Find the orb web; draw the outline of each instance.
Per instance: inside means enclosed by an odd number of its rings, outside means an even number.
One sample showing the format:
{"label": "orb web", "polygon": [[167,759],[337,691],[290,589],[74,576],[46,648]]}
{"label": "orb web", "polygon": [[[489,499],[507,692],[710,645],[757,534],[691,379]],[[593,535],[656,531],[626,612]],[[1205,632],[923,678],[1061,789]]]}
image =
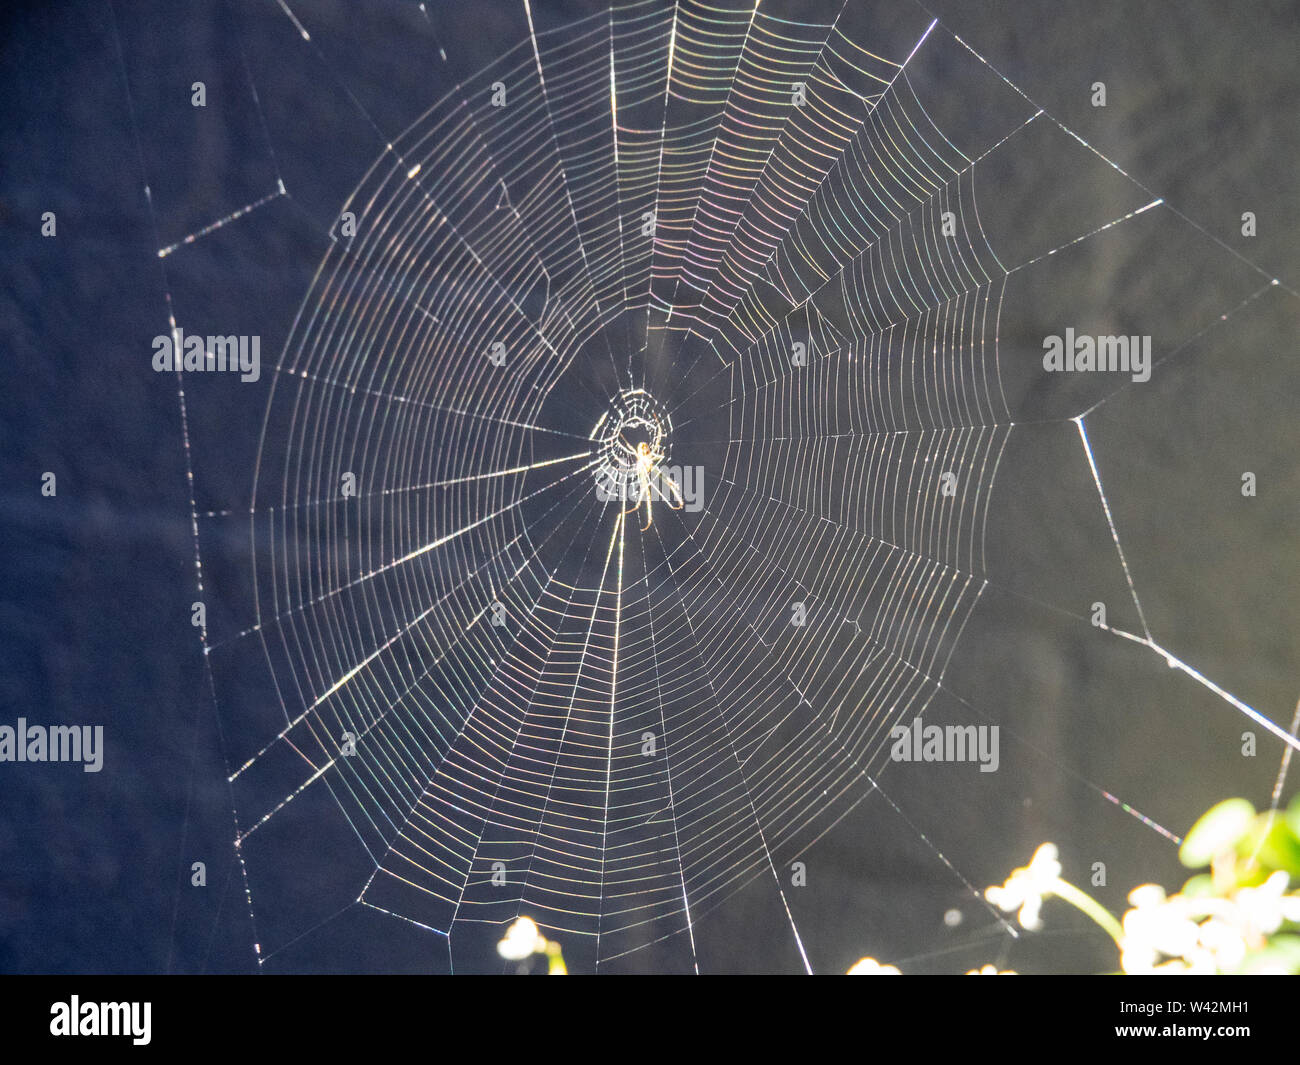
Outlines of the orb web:
{"label": "orb web", "polygon": [[[630,0],[554,29],[539,29],[525,0],[528,35],[386,142],[347,201],[303,303],[274,374],[250,495],[255,621],[228,646],[259,657],[272,677],[283,719],[230,740],[240,855],[246,856],[312,792],[327,791],[370,863],[355,900],[444,935],[529,914],[551,933],[589,946],[596,967],[681,937],[696,968],[695,922],[756,880],[776,898],[803,967],[811,966],[790,901],[789,863],[872,794],[881,799],[949,872],[998,936],[1015,932],[880,784],[893,728],[931,707],[976,605],[994,583],[985,551],[992,501],[1025,375],[1004,367],[999,327],[1011,279],[1148,215],[1164,203],[1046,113],[922,10],[834,4],[820,23],[790,16],[780,3]],[[1133,610],[1105,631],[1154,652],[1293,747],[1295,738],[1159,644],[1148,626],[1085,423],[1122,386],[1108,381],[1043,420],[1073,427]],[[1099,169],[1124,192],[1060,216],[1051,239],[1017,243],[1007,174],[1060,164]],[[690,490],[627,508],[641,443]],[[1160,834],[1172,834],[1096,785],[1085,783]],[[311,20],[280,3],[307,48]],[[1278,283],[1264,276],[1237,309]]]}

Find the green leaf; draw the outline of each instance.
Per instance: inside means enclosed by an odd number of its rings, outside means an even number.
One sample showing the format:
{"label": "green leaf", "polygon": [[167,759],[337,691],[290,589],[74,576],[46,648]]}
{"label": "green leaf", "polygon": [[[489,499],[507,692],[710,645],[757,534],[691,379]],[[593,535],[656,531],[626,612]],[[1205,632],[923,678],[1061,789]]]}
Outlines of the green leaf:
{"label": "green leaf", "polygon": [[1256,812],[1250,802],[1241,798],[1232,798],[1217,804],[1201,817],[1186,836],[1179,853],[1180,861],[1189,868],[1199,868],[1209,865],[1214,858],[1233,849],[1251,827]]}
{"label": "green leaf", "polygon": [[1257,860],[1259,877],[1250,877],[1261,882],[1275,869],[1285,870],[1292,878],[1300,876],[1300,842],[1296,841],[1282,817],[1271,813],[1262,813],[1256,817],[1252,826],[1238,843],[1238,853],[1244,858],[1254,856]]}
{"label": "green leaf", "polygon": [[1218,894],[1211,874],[1202,873],[1190,878],[1182,888],[1181,894],[1188,898],[1202,898],[1214,896]]}
{"label": "green leaf", "polygon": [[1300,936],[1290,935],[1275,935],[1263,949],[1248,954],[1237,972],[1243,974],[1300,974]]}
{"label": "green leaf", "polygon": [[1300,841],[1300,793],[1298,793],[1291,801],[1285,815],[1285,820],[1291,832],[1296,839]]}

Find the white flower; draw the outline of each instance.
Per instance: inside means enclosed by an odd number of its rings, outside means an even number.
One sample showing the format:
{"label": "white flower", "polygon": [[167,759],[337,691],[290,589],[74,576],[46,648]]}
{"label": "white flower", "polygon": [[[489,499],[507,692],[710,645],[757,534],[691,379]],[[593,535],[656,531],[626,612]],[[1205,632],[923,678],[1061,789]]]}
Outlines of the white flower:
{"label": "white flower", "polygon": [[901,971],[897,967],[890,965],[883,965],[871,957],[863,957],[848,971],[848,975],[901,975]]}
{"label": "white flower", "polygon": [[985,891],[986,898],[1006,913],[1019,908],[1018,920],[1027,930],[1036,930],[1042,927],[1040,912],[1043,899],[1052,894],[1062,872],[1055,844],[1044,843],[1036,851],[1027,867],[1015,869],[1003,885],[990,887]]}
{"label": "white flower", "polygon": [[1129,893],[1128,900],[1131,905],[1140,909],[1161,904],[1166,900],[1166,892],[1160,885],[1148,883],[1134,889]]}
{"label": "white flower", "polygon": [[1252,888],[1242,888],[1235,896],[1244,921],[1251,927],[1264,935],[1275,933],[1284,921],[1300,922],[1300,897],[1284,895],[1290,879],[1284,870],[1277,870],[1262,885]]}
{"label": "white flower", "polygon": [[1251,950],[1258,949],[1283,922],[1300,918],[1300,898],[1284,895],[1288,880],[1287,873],[1278,871],[1258,887],[1241,889],[1230,897],[1190,897],[1180,894],[1167,898],[1163,889],[1151,884],[1136,888],[1128,897],[1134,908],[1124,915],[1124,936],[1121,961],[1125,973],[1173,972],[1191,974],[1213,974],[1238,970]]}
{"label": "white flower", "polygon": [[1213,917],[1200,925],[1199,934],[1200,943],[1212,956],[1215,968],[1211,971],[1226,971],[1233,970],[1240,966],[1246,955],[1248,948],[1247,941],[1240,927],[1220,917]]}
{"label": "white flower", "polygon": [[498,952],[504,958],[511,960],[522,960],[536,953],[544,953],[548,942],[541,935],[536,923],[528,917],[519,917],[498,944]]}
{"label": "white flower", "polygon": [[1202,971],[1208,957],[1213,972],[1212,955],[1203,949],[1193,959],[1193,953],[1199,950],[1199,932],[1192,901],[1180,896],[1167,898],[1164,889],[1154,884],[1147,884],[1134,889],[1128,897],[1134,908],[1124,914],[1121,964],[1127,974],[1187,969],[1186,962],[1160,962],[1161,956],[1191,960],[1196,971]]}

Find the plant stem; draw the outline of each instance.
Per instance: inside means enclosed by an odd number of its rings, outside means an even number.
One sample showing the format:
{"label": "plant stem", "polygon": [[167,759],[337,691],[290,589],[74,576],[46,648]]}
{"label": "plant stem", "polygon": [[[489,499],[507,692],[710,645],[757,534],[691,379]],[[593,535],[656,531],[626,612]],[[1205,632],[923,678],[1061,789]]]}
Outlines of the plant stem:
{"label": "plant stem", "polygon": [[1118,946],[1122,947],[1123,933],[1122,927],[1113,915],[1083,891],[1075,887],[1062,879],[1058,878],[1052,888],[1052,893],[1081,911],[1107,932]]}

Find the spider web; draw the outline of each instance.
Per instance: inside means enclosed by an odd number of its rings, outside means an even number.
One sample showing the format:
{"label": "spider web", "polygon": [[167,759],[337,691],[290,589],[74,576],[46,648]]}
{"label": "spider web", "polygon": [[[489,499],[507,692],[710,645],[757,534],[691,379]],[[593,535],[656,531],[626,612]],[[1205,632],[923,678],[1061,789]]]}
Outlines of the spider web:
{"label": "spider web", "polygon": [[[1222,259],[1224,248],[1036,105],[927,13],[830,4],[824,23],[793,17],[805,4],[633,0],[547,30],[524,0],[529,35],[398,133],[383,130],[349,93],[384,145],[344,205],[273,375],[248,503],[254,615],[237,633],[204,644],[216,671],[266,670],[276,698],[224,729],[240,852],[261,961],[329,921],[304,920],[303,887],[259,886],[259,855],[325,830],[294,812],[323,791],[337,807],[369,870],[345,898],[446,936],[527,914],[600,967],[665,940],[684,940],[697,972],[696,924],[736,893],[762,885],[809,972],[789,867],[873,796],[958,884],[995,938],[1016,935],[951,856],[918,826],[886,776],[892,727],[952,704],[971,721],[993,721],[948,676],[975,608],[993,591],[1042,606],[1041,588],[1008,578],[988,557],[994,490],[1012,434],[1067,428],[1110,564],[1104,636],[1156,655],[1282,744],[1297,745],[1285,730],[1156,641],[1089,430],[1132,385],[1115,376],[1036,387],[1034,342],[1009,344],[1002,323],[1044,286],[1083,289],[1083,251],[1158,217]],[[703,471],[699,509],[656,500],[636,513],[595,493],[610,436],[632,409],[662,412],[666,465]],[[1240,287],[1214,291],[1225,314],[1168,314],[1155,372],[1214,326],[1286,286],[1244,261]],[[1041,209],[1053,219],[1025,238],[1016,191],[1055,173],[1063,196]],[[277,173],[275,191],[172,244],[159,243],[162,258],[294,192]],[[305,11],[277,0],[298,38],[332,72]],[[1176,835],[1087,779],[1083,785],[1168,840]],[[1070,620],[1089,633],[1085,602],[1071,602]],[[217,705],[240,702],[234,680]]]}

